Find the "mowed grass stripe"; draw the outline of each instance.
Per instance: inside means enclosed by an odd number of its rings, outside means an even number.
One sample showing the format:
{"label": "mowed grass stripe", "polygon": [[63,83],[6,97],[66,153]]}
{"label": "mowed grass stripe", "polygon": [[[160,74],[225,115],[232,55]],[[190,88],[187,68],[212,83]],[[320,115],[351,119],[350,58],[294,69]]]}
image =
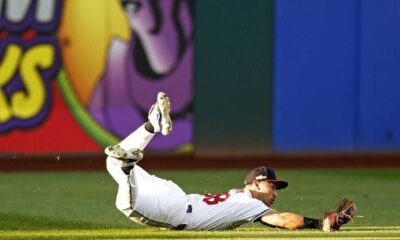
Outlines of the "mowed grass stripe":
{"label": "mowed grass stripe", "polygon": [[350,227],[346,226],[346,227],[341,228],[341,230],[345,230],[343,229],[349,230],[353,230],[353,229],[358,231],[365,230],[396,230],[400,231],[400,226],[372,226],[356,227]]}
{"label": "mowed grass stripe", "polygon": [[[371,226],[353,227],[344,225],[344,226],[340,228],[340,232],[349,231],[376,231],[391,231],[400,232],[400,226]],[[257,225],[252,225],[248,224],[244,227],[240,227],[240,231],[264,231],[262,232],[269,231],[286,231],[284,230],[280,230],[267,228]],[[300,230],[303,231],[316,231],[314,230]]]}
{"label": "mowed grass stripe", "polygon": [[230,231],[210,232],[180,231],[182,232],[153,229],[138,229],[134,230],[128,229],[109,229],[87,230],[63,230],[19,231],[0,231],[0,238],[9,239],[88,239],[92,238],[101,239],[125,239],[129,238],[134,239],[218,239],[230,239],[234,238],[249,239],[267,238],[282,239],[288,238],[303,239],[384,239],[400,239],[400,230],[367,230],[363,228],[360,230],[353,228],[342,231],[327,233],[313,230],[291,231],[274,229],[261,231],[252,231],[241,229]]}
{"label": "mowed grass stripe", "polygon": [[[326,210],[336,209],[335,203],[342,198],[350,198],[357,203],[359,217],[345,226],[338,232],[327,233],[310,230],[291,231],[268,228],[259,224],[247,224],[236,230],[220,232],[212,232],[168,231],[142,227],[129,220],[115,208],[116,185],[112,178],[105,172],[56,172],[34,173],[0,173],[0,239],[195,239],[364,239],[400,239],[400,205],[392,203],[400,202],[400,189],[398,185],[400,178],[400,169],[321,169],[316,170],[278,170],[279,177],[290,181],[289,188],[279,192],[278,200],[274,206],[277,210],[298,212],[306,216],[317,218]],[[222,192],[240,185],[247,170],[230,170],[228,171],[158,171],[149,173],[168,179],[172,179],[188,193]]]}

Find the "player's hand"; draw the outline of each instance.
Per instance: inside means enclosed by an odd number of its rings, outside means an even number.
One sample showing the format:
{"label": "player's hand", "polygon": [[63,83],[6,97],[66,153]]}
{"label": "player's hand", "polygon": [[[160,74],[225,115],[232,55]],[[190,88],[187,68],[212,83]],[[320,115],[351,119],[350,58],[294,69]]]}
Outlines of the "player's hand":
{"label": "player's hand", "polygon": [[338,203],[338,207],[336,211],[327,211],[323,213],[322,224],[322,230],[328,232],[334,230],[339,230],[340,227],[344,224],[353,219],[356,214],[356,206],[354,202],[348,199],[343,199]]}

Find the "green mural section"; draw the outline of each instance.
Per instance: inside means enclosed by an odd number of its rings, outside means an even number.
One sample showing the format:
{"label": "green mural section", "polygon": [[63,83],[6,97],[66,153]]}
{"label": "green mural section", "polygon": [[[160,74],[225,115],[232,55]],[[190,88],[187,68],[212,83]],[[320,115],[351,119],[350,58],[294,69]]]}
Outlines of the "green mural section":
{"label": "green mural section", "polygon": [[273,54],[272,50],[273,32],[273,0],[255,0],[247,2],[236,0],[202,0],[196,2],[196,13],[195,90],[195,138],[196,154],[202,155],[213,154],[226,154],[239,155],[243,154],[254,155],[265,154],[271,149],[272,129],[272,66]]}

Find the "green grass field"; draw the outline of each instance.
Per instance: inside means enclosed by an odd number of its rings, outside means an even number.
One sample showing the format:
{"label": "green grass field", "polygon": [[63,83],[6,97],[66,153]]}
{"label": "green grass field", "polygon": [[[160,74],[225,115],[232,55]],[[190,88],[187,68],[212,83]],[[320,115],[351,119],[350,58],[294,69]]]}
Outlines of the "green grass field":
{"label": "green grass field", "polygon": [[[250,239],[400,239],[400,169],[334,169],[330,170],[277,170],[278,176],[289,181],[289,187],[279,192],[274,208],[283,211],[292,211],[317,219],[325,209],[334,209],[336,202],[342,198],[347,197],[355,201],[358,207],[358,217],[338,232],[327,233],[313,230],[290,231],[270,228],[257,224],[247,224],[233,231],[210,232],[172,231],[141,227],[130,221],[115,209],[114,204],[116,185],[106,172],[59,172],[37,173],[0,173],[0,239],[172,239],[233,239],[237,238]],[[241,187],[246,170],[232,170],[228,171],[160,171],[151,172],[158,176],[173,180],[188,193],[223,192],[231,188]]]}

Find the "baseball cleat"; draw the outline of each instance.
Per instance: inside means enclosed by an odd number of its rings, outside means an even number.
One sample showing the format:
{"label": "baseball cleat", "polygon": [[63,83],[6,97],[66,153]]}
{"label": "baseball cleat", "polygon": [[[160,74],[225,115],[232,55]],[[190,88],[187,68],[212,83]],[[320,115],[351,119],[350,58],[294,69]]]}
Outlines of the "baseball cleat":
{"label": "baseball cleat", "polygon": [[143,158],[143,152],[142,150],[133,148],[129,150],[125,150],[120,147],[119,145],[114,145],[116,146],[110,146],[105,149],[105,154],[114,158],[120,160],[122,168],[123,167],[127,167],[132,166]]}
{"label": "baseball cleat", "polygon": [[164,135],[167,135],[171,133],[172,129],[172,121],[170,117],[171,104],[170,101],[169,97],[164,93],[163,92],[159,92],[157,96],[157,101],[156,103],[152,105],[151,109],[149,111],[148,119],[154,128],[154,132],[160,132]]}

